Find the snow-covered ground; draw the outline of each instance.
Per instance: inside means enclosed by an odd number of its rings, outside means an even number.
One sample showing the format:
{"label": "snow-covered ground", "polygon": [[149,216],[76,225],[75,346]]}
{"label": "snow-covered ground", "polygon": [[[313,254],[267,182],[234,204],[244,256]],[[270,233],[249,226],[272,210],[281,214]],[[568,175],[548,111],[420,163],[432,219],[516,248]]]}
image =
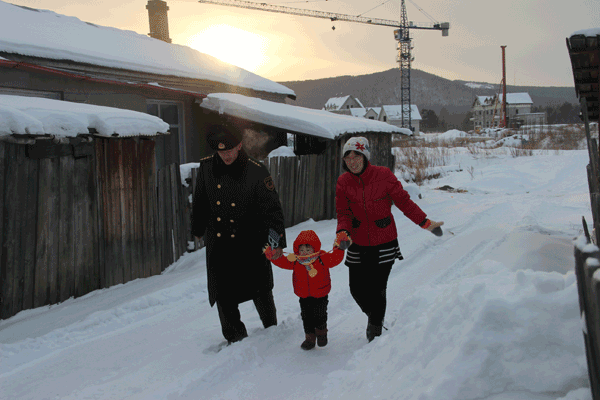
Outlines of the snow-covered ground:
{"label": "snow-covered ground", "polygon": [[[401,249],[405,259],[395,263],[388,285],[388,308],[383,336],[368,344],[365,337],[366,319],[349,294],[347,266],[333,267],[329,309],[329,346],[308,351],[300,350],[303,334],[297,297],[292,292],[291,272],[274,267],[275,293],[279,325],[264,330],[251,302],[241,304],[242,317],[250,334],[247,339],[216,351],[223,340],[216,309],[208,304],[204,250],[186,254],[161,275],[105,289],[50,307],[26,311],[0,323],[0,399],[50,399],[246,399],[269,400],[293,399],[536,400],[591,400],[573,265],[573,239],[582,233],[581,218],[592,221],[585,168],[588,161],[587,150],[536,152],[530,157],[515,157],[504,147],[476,154],[463,149],[449,149],[450,159],[446,175],[419,188],[407,184],[414,199],[432,219],[445,221],[445,235],[439,238],[419,228],[395,210]],[[326,250],[332,247],[337,221],[308,221],[286,230],[290,244],[301,230],[312,229],[318,233]],[[464,190],[460,193],[434,189],[445,185]]]}

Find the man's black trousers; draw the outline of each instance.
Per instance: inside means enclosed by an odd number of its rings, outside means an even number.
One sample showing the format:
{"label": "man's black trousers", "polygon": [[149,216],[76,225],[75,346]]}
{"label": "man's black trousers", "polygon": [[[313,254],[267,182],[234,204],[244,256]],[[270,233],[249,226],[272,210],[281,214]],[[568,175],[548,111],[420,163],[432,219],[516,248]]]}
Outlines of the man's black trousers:
{"label": "man's black trousers", "polygon": [[[236,342],[248,336],[246,328],[244,324],[241,320],[241,316],[239,310],[239,304],[234,302],[221,301],[217,300],[217,304],[218,312],[222,328],[223,335],[228,342]],[[275,306],[272,291],[268,291],[253,299],[253,301],[262,323],[265,328],[272,326],[277,325],[277,319]]]}

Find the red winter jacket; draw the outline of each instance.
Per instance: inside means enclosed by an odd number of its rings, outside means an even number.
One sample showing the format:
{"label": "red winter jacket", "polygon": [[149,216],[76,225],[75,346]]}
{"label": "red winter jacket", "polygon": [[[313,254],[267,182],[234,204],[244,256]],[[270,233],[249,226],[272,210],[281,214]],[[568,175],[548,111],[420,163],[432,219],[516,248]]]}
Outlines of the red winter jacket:
{"label": "red winter jacket", "polygon": [[297,261],[291,262],[284,256],[270,262],[283,269],[293,270],[293,281],[294,293],[299,297],[303,298],[312,297],[319,298],[328,295],[331,289],[331,282],[329,269],[341,263],[344,256],[344,251],[336,247],[330,254],[321,249],[321,243],[315,232],[310,230],[300,232],[293,245],[295,255],[299,255],[299,247],[303,244],[308,244],[312,246],[316,252],[320,253],[319,258],[311,265],[317,270],[317,274],[311,278],[306,267]]}
{"label": "red winter jacket", "polygon": [[375,246],[392,241],[398,237],[395,222],[391,212],[391,207],[394,203],[405,215],[416,224],[421,224],[426,218],[426,214],[413,202],[396,177],[389,168],[374,166],[367,162],[367,166],[361,175],[356,175],[349,172],[344,173],[338,178],[336,190],[337,231],[344,230],[348,231],[353,242],[361,246]]}

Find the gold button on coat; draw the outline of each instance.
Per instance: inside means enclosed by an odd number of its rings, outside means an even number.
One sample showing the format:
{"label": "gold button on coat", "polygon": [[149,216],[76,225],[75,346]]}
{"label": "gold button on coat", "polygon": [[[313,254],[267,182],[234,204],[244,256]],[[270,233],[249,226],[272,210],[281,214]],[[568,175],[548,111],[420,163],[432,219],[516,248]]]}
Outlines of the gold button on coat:
{"label": "gold button on coat", "polygon": [[234,220],[230,220],[230,223],[234,223]]}
{"label": "gold button on coat", "polygon": [[231,206],[234,207],[235,207],[235,203],[232,203]]}
{"label": "gold button on coat", "polygon": [[218,183],[217,188],[219,188],[220,190],[221,186],[220,183],[219,185]]}
{"label": "gold button on coat", "polygon": [[221,237],[221,233],[217,233],[217,237]]}
{"label": "gold button on coat", "polygon": [[233,234],[232,233],[231,238],[235,238],[235,235]]}
{"label": "gold button on coat", "polygon": [[217,217],[217,221],[219,221],[220,223],[221,219],[220,217],[219,217]]}
{"label": "gold button on coat", "polygon": [[220,201],[217,201],[216,204],[219,205],[221,204]]}

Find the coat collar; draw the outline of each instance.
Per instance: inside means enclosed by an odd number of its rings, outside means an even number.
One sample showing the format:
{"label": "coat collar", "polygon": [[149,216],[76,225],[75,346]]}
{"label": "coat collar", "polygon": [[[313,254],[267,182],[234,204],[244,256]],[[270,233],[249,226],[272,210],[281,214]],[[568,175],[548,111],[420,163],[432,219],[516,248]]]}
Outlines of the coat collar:
{"label": "coat collar", "polygon": [[228,165],[224,163],[220,156],[216,152],[213,156],[214,162],[214,172],[215,176],[219,178],[227,175],[235,179],[240,178],[245,171],[247,167],[248,160],[248,156],[245,151],[241,149],[236,160],[232,164]]}

